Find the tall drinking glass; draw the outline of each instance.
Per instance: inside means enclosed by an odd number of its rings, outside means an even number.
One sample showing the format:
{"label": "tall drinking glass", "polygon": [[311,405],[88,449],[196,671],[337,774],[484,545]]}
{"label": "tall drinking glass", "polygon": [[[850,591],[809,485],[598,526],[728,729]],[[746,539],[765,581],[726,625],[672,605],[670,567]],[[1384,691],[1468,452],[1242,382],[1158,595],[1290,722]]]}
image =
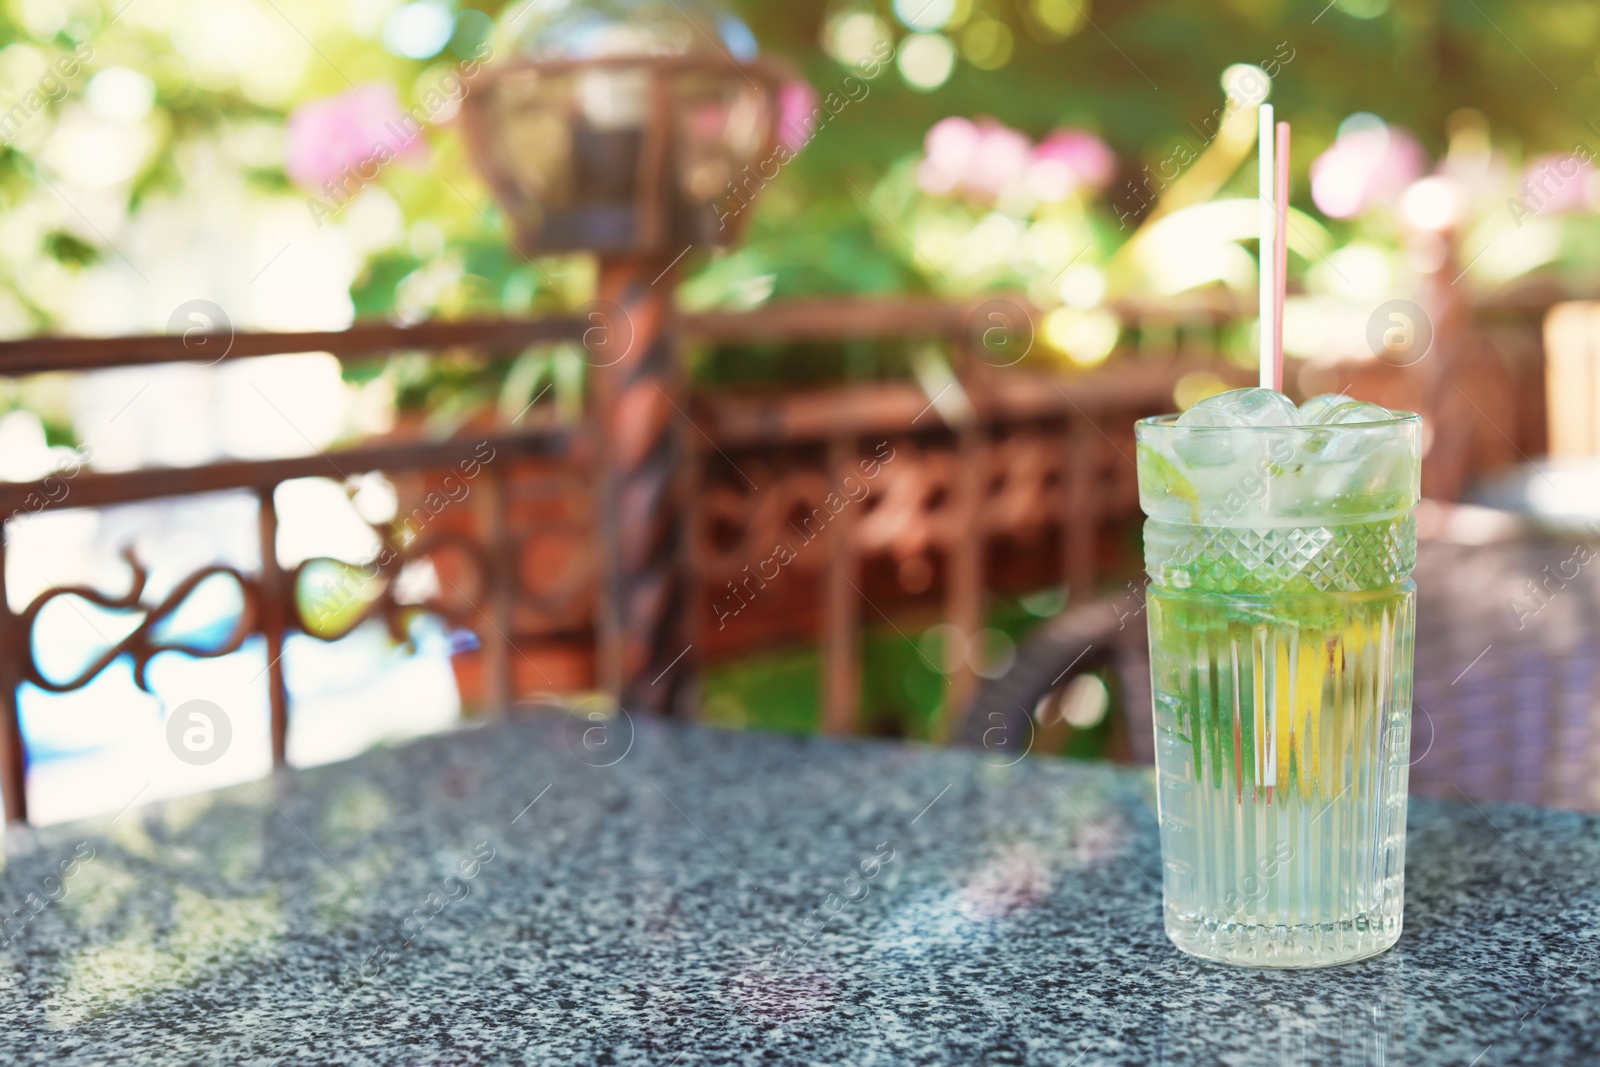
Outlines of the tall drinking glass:
{"label": "tall drinking glass", "polygon": [[1181,425],[1171,416],[1142,421],[1137,428],[1141,506],[1148,517],[1145,534],[1166,933],[1181,950],[1210,960],[1261,967],[1315,967],[1352,961],[1389,949],[1401,932],[1414,626],[1415,507],[1420,489],[1420,419],[1359,405],[1389,418],[1346,425]]}

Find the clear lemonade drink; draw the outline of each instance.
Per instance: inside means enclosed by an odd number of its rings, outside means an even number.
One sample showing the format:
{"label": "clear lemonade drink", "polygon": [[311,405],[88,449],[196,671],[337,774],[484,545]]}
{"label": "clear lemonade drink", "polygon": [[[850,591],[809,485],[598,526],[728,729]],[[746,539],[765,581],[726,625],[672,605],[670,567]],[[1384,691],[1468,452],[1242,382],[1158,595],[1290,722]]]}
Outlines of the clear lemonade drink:
{"label": "clear lemonade drink", "polygon": [[1221,962],[1268,967],[1322,966],[1359,959],[1388,949],[1401,934],[1414,623],[1415,506],[1420,496],[1420,419],[1339,396],[1317,397],[1300,409],[1272,390],[1248,389],[1205,400],[1181,416],[1146,420],[1137,427],[1141,506],[1144,512],[1165,923],[1168,936],[1185,952]]}

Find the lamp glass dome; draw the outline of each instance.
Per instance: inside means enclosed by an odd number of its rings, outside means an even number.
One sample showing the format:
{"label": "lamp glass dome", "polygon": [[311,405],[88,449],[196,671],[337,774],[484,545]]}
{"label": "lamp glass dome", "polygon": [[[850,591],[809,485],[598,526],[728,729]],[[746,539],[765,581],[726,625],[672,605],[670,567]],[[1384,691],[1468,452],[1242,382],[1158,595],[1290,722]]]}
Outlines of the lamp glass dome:
{"label": "lamp glass dome", "polygon": [[501,26],[515,37],[515,58],[497,73],[491,86],[466,100],[478,161],[504,206],[517,218],[524,248],[540,251],[583,249],[614,253],[678,253],[686,243],[721,245],[734,241],[750,190],[740,193],[737,181],[772,149],[777,120],[778,77],[772,64],[755,59],[755,43],[748,27],[707,0],[533,0],[525,20]]}
{"label": "lamp glass dome", "polygon": [[753,58],[754,38],[740,20],[709,0],[534,0],[531,16],[516,37],[519,52],[536,60],[603,58],[628,55],[643,56],[685,55],[698,51],[720,52],[738,59]]}

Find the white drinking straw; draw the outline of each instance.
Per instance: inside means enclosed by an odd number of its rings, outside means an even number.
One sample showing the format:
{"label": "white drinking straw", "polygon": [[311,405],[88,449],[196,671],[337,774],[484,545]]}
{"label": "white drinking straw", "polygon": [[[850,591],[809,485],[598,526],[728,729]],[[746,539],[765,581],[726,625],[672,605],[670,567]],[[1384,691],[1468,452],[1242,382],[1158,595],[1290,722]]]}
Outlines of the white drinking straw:
{"label": "white drinking straw", "polygon": [[1273,326],[1274,330],[1273,363],[1274,390],[1283,392],[1284,340],[1287,270],[1288,218],[1290,195],[1291,130],[1288,122],[1277,122],[1276,127],[1275,223],[1276,227],[1274,250],[1275,289],[1273,295]]}
{"label": "white drinking straw", "polygon": [[1276,234],[1277,212],[1274,201],[1276,184],[1274,108],[1264,102],[1259,108],[1258,152],[1259,160],[1258,188],[1259,192],[1260,276],[1259,301],[1259,352],[1260,386],[1267,389],[1276,389],[1274,341],[1275,326],[1274,305],[1277,290],[1276,273]]}

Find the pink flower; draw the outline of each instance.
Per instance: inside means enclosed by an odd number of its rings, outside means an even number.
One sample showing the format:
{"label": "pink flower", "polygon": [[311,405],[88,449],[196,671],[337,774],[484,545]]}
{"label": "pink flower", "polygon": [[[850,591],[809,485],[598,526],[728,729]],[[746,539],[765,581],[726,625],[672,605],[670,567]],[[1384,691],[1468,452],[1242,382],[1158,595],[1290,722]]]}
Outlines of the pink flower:
{"label": "pink flower", "polygon": [[931,127],[925,139],[925,157],[918,169],[918,183],[926,193],[943,196],[964,192],[989,200],[1022,180],[1031,157],[1033,143],[1023,134],[989,118],[981,118],[975,122],[959,117],[949,117]]}
{"label": "pink flower", "polygon": [[925,157],[918,171],[918,182],[922,189],[931,195],[944,196],[952,194],[962,185],[968,164],[977,148],[979,139],[978,128],[966,118],[949,117],[930,128],[925,138]]}
{"label": "pink flower", "polygon": [[1091,133],[1074,129],[1061,129],[1050,135],[1034,149],[1032,159],[1034,163],[1059,162],[1070,168],[1078,183],[1095,189],[1104,188],[1114,177],[1117,164],[1115,155],[1106,143]]}
{"label": "pink flower", "polygon": [[288,119],[285,169],[292,180],[311,190],[321,191],[325,182],[341,183],[349,173],[362,181],[372,179],[380,166],[394,157],[417,163],[427,158],[428,148],[421,135],[421,122],[401,110],[395,88],[387,83],[374,83],[351,89],[336,96],[306,104],[295,110]]}
{"label": "pink flower", "polygon": [[1101,188],[1110,182],[1116,171],[1115,155],[1098,137],[1081,130],[1059,130],[1036,148],[1026,135],[990,118],[969,119],[953,116],[936,123],[925,136],[924,155],[917,172],[918,185],[929,195],[946,196],[963,193],[988,201],[1025,183],[1034,194],[1045,200],[1060,200],[1080,187]]}
{"label": "pink flower", "polygon": [[1586,210],[1591,200],[1590,193],[1596,183],[1596,171],[1592,164],[1570,155],[1545,155],[1532,161],[1523,172],[1515,195],[1534,215],[1545,215]]}
{"label": "pink flower", "polygon": [[1420,144],[1404,128],[1379,126],[1359,129],[1343,135],[1311,165],[1312,199],[1323,214],[1336,218],[1353,218],[1377,203],[1392,201],[1423,173],[1426,160]]}
{"label": "pink flower", "polygon": [[806,80],[798,79],[786,82],[780,91],[779,102],[779,142],[796,154],[807,144],[815,132],[818,95],[812,86]]}
{"label": "pink flower", "polygon": [[980,119],[977,125],[978,142],[967,165],[964,184],[969,191],[993,195],[999,194],[1022,180],[1032,156],[1033,144],[1027,136],[991,119]]}

